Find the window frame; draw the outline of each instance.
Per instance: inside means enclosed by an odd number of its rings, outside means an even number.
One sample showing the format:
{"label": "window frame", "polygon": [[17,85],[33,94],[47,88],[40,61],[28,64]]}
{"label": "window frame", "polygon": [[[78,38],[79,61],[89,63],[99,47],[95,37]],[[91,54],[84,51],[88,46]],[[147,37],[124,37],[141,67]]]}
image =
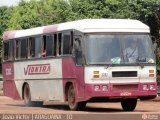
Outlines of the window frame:
{"label": "window frame", "polygon": [[[20,61],[37,59],[46,58],[50,58],[52,57],[57,58],[65,56],[73,56],[74,42],[74,30],[72,29],[68,30],[53,32],[44,34],[40,34],[29,36],[21,37],[7,40],[3,41],[3,55],[2,53],[3,62],[14,61]],[[52,36],[53,43],[52,50],[52,55],[45,56],[47,57],[42,57],[43,47],[44,42],[43,37],[46,36],[44,37],[51,36]],[[33,46],[31,41],[36,41],[35,37],[39,37],[41,38],[40,49],[41,53],[40,57],[36,57],[36,56],[37,55],[31,56],[32,52],[34,51],[34,54],[36,54],[35,49],[36,49],[34,45],[34,50],[32,50],[33,49],[32,46]],[[64,35],[65,33],[69,33],[70,37],[69,44],[70,45],[69,52],[68,54],[63,54],[63,43]],[[25,39],[26,41],[26,53],[27,51],[25,59],[21,57],[21,49],[22,43],[21,41]],[[9,52],[8,59],[6,60],[4,60],[4,44],[5,42],[9,42]],[[12,49],[11,44],[13,44],[13,47]],[[46,42],[46,48],[47,46],[47,40]],[[61,38],[61,40],[58,39]],[[12,53],[10,52],[11,50],[12,52]],[[11,43],[12,42],[14,43]],[[12,50],[13,49],[13,52]]]}

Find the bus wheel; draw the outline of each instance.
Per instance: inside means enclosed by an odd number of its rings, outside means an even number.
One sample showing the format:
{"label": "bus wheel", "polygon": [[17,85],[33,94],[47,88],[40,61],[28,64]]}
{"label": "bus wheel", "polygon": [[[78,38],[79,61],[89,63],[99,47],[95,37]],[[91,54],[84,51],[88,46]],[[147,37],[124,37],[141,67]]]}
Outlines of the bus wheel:
{"label": "bus wheel", "polygon": [[124,111],[133,111],[135,108],[137,104],[137,99],[124,99],[121,101],[121,105]]}
{"label": "bus wheel", "polygon": [[29,107],[33,106],[34,107],[39,107],[43,105],[43,102],[39,101],[31,101],[31,96],[30,89],[28,84],[27,83],[24,87],[23,93],[24,97],[24,101],[26,106]]}
{"label": "bus wheel", "polygon": [[73,85],[70,85],[70,86],[68,90],[68,102],[70,110],[74,110],[72,111],[79,110],[84,110],[86,105],[86,102],[85,101],[81,102],[76,102],[76,98],[75,91]]}

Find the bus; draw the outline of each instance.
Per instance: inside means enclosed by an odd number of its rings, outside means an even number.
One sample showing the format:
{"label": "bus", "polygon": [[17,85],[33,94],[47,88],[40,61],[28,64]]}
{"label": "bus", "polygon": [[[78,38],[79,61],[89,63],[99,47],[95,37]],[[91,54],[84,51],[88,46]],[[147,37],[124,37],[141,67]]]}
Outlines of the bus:
{"label": "bus", "polygon": [[143,23],[137,20],[127,19],[83,19],[80,20],[45,26],[22,30],[13,30],[4,32],[3,37],[3,64],[2,62],[3,85],[4,95],[12,98],[16,100],[24,100],[26,106],[30,106],[43,105],[43,101],[50,101],[62,104],[67,102],[70,110],[85,110],[87,102],[120,102],[121,106],[124,111],[134,111],[138,100],[147,100],[155,98],[157,95],[156,70],[155,57],[151,40],[149,27]]}

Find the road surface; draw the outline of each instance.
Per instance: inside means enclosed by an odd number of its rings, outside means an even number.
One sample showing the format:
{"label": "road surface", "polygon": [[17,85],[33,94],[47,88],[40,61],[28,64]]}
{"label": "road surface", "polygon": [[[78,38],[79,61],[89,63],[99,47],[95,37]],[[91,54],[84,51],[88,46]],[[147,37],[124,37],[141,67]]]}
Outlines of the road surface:
{"label": "road surface", "polygon": [[[138,119],[143,120],[142,118],[144,117],[144,120],[156,120],[160,120],[160,102],[159,100],[155,101],[138,101],[137,107],[136,107],[135,111],[131,112],[124,112],[121,107],[120,103],[91,103],[87,104],[87,107],[85,111],[69,111],[67,105],[56,105],[58,104],[50,105],[45,105],[42,107],[25,107],[23,101],[16,101],[4,96],[0,96],[0,113],[1,115],[0,120],[2,119],[2,115],[11,114],[33,114],[31,115],[38,114],[53,114],[57,115],[61,114],[65,115],[71,115],[73,116],[69,116],[69,118],[71,118],[74,120],[74,114],[76,117],[76,119],[85,118],[83,119],[102,120],[106,118],[106,117],[111,118],[108,120],[112,120],[112,118],[114,118],[113,120],[117,120],[120,118],[125,120],[125,118],[130,120]],[[145,119],[147,115],[148,119]],[[139,118],[134,118],[134,117],[138,117]],[[66,119],[68,119],[68,117],[68,116],[67,117]],[[46,103],[44,104],[49,104],[47,103]]]}

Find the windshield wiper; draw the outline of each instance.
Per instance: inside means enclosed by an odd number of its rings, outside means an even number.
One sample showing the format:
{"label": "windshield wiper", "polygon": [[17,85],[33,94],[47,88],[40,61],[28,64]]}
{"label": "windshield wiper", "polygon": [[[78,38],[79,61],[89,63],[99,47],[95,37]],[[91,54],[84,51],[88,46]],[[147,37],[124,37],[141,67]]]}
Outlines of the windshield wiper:
{"label": "windshield wiper", "polygon": [[136,65],[141,66],[139,67],[144,68],[144,65],[140,64],[142,63],[137,62]]}

